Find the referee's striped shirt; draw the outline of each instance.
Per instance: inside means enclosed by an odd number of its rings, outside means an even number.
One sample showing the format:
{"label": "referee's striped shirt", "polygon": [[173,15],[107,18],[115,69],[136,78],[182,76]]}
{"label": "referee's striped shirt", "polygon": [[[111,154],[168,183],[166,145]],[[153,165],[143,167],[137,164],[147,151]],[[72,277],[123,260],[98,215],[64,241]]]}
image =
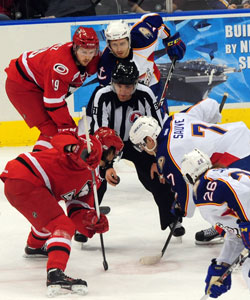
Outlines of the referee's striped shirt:
{"label": "referee's striped shirt", "polygon": [[158,120],[159,123],[162,127],[162,119],[160,109],[158,109],[158,103],[151,89],[143,84],[139,84],[131,99],[125,102],[120,101],[110,85],[95,90],[88,104],[87,111],[88,121],[90,128],[90,133],[92,133],[100,127],[108,127],[114,129],[124,142],[129,139],[129,131],[134,121],[137,117],[142,115],[151,116]]}

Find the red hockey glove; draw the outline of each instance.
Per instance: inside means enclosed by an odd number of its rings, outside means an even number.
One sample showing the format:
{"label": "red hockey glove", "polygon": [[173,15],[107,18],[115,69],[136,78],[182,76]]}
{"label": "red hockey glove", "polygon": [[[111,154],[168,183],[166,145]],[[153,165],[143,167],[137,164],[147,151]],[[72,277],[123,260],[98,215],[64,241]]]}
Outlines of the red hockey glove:
{"label": "red hockey glove", "polygon": [[100,214],[100,218],[98,222],[98,223],[95,224],[94,227],[96,233],[103,233],[108,231],[109,229],[109,225],[107,217],[103,214]]}
{"label": "red hockey glove", "polygon": [[90,139],[91,151],[89,154],[87,151],[87,142],[85,134],[78,137],[81,141],[81,144],[79,149],[76,149],[76,155],[80,156],[81,159],[85,162],[93,169],[97,168],[98,164],[99,165],[102,155],[102,146],[98,139],[94,136],[90,135]]}
{"label": "red hockey glove", "polygon": [[83,209],[76,212],[70,217],[74,223],[76,227],[77,230],[81,233],[90,238],[96,233],[103,233],[109,230],[109,226],[108,221],[105,215],[101,214],[99,222],[98,223],[98,218],[95,210]]}
{"label": "red hockey glove", "polygon": [[72,133],[76,133],[77,131],[77,126],[72,126],[70,127],[58,127],[58,133],[65,133],[69,132]]}

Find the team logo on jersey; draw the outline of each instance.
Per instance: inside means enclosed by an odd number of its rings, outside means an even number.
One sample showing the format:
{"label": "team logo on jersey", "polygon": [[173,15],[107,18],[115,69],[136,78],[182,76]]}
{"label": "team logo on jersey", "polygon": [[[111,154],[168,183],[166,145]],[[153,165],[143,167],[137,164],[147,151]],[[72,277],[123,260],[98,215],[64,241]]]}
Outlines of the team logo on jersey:
{"label": "team logo on jersey", "polygon": [[132,123],[134,123],[136,119],[142,116],[141,112],[139,111],[134,111],[130,113],[129,117],[129,121]]}
{"label": "team logo on jersey", "polygon": [[150,30],[144,27],[140,27],[139,30],[144,37],[148,39],[153,37],[153,35]]}
{"label": "team logo on jersey", "polygon": [[91,188],[91,182],[89,181],[87,181],[77,194],[76,191],[76,189],[73,189],[73,190],[62,195],[61,194],[61,198],[65,200],[66,201],[70,201],[74,199],[78,199],[77,198],[85,196],[90,192]]}
{"label": "team logo on jersey", "polygon": [[62,75],[65,75],[69,73],[69,70],[65,65],[58,63],[54,65],[53,70],[58,73]]}
{"label": "team logo on jersey", "polygon": [[166,161],[164,156],[160,156],[162,157],[159,157],[157,163],[162,174],[163,171],[163,168],[165,164]]}
{"label": "team logo on jersey", "polygon": [[107,78],[107,76],[106,75],[102,76],[103,75],[101,74],[106,72],[103,66],[101,66],[99,70],[98,77],[98,79],[103,80]]}

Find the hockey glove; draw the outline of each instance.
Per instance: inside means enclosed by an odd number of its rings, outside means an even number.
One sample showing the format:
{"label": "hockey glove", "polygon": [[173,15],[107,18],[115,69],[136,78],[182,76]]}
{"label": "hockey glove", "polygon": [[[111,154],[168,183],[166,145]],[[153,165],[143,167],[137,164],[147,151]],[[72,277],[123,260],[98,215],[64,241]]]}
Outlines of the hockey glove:
{"label": "hockey glove", "polygon": [[175,216],[181,218],[185,216],[185,213],[181,208],[178,202],[176,201],[178,200],[175,200],[172,205],[171,209],[171,213]]}
{"label": "hockey glove", "polygon": [[223,283],[219,282],[218,281],[219,277],[224,274],[224,273],[227,269],[227,266],[217,265],[216,260],[217,259],[213,259],[211,264],[208,269],[208,273],[206,278],[205,281],[206,282],[205,293],[210,295],[209,296],[212,298],[216,298],[220,296],[222,294],[227,292],[231,287],[231,274],[230,274],[224,279]]}
{"label": "hockey glove", "polygon": [[180,35],[178,32],[168,38],[163,40],[164,46],[165,44],[166,50],[168,55],[171,60],[176,57],[177,60],[181,60],[184,56],[186,50],[186,46],[184,42],[181,40]]}
{"label": "hockey glove", "polygon": [[68,155],[79,167],[83,167],[87,164],[93,169],[97,168],[100,162],[102,155],[102,146],[98,139],[90,134],[90,139],[91,151],[92,152],[88,153],[87,144],[87,140],[85,135],[83,135],[78,137],[78,142],[76,145],[76,147],[72,148],[72,152]]}
{"label": "hockey glove", "polygon": [[250,222],[240,222],[239,225],[240,230],[243,243],[245,247],[249,250],[250,250]]}
{"label": "hockey glove", "polygon": [[100,214],[100,218],[99,220],[94,226],[95,233],[104,233],[108,231],[109,229],[109,225],[107,217],[103,214]]}
{"label": "hockey glove", "polygon": [[70,125],[72,126],[70,127],[58,127],[58,133],[65,133],[69,132],[72,133],[76,133],[77,131],[77,126]]}
{"label": "hockey glove", "polygon": [[109,224],[107,219],[105,215],[101,214],[100,213],[100,217],[99,221],[95,210],[86,209],[82,209],[72,214],[70,218],[71,218],[75,225],[77,230],[81,233],[90,238],[92,238],[95,233],[103,233],[109,230]]}

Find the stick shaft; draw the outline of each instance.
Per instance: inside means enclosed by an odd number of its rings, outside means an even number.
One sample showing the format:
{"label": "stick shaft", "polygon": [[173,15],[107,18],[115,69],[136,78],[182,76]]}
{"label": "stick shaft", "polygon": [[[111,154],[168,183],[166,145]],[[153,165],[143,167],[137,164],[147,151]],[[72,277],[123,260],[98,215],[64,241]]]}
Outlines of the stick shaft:
{"label": "stick shaft", "polygon": [[[93,190],[95,206],[98,219],[100,219],[100,209],[98,200],[97,187],[96,179],[94,170],[91,170],[93,186]],[[87,145],[88,153],[92,152],[91,151],[90,139],[89,134],[88,125],[87,120],[86,109],[84,106],[82,110],[83,114],[83,119],[86,137],[87,141]],[[104,243],[103,236],[104,235],[100,234],[100,239],[102,252],[103,258],[103,266],[105,271],[108,270],[108,264],[106,259]]]}
{"label": "stick shaft", "polygon": [[167,239],[161,252],[161,256],[162,258],[168,246],[168,244],[169,244],[172,237],[175,229],[179,220],[179,217],[174,223],[172,228],[171,229]]}
{"label": "stick shaft", "polygon": [[163,105],[165,97],[166,97],[166,95],[169,84],[170,81],[174,70],[175,68],[176,59],[175,57],[172,61],[166,80],[163,90],[160,100],[158,104],[159,109],[162,105]]}
{"label": "stick shaft", "polygon": [[[223,283],[223,282],[233,271],[238,265],[242,265],[247,258],[249,257],[249,251],[245,248],[240,254],[234,261],[226,270],[218,279],[217,282]],[[209,298],[209,294],[205,294],[200,300],[205,300]]]}
{"label": "stick shaft", "polygon": [[222,100],[219,107],[219,112],[221,113],[223,109],[225,103],[228,97],[228,93],[225,92],[223,96]]}

